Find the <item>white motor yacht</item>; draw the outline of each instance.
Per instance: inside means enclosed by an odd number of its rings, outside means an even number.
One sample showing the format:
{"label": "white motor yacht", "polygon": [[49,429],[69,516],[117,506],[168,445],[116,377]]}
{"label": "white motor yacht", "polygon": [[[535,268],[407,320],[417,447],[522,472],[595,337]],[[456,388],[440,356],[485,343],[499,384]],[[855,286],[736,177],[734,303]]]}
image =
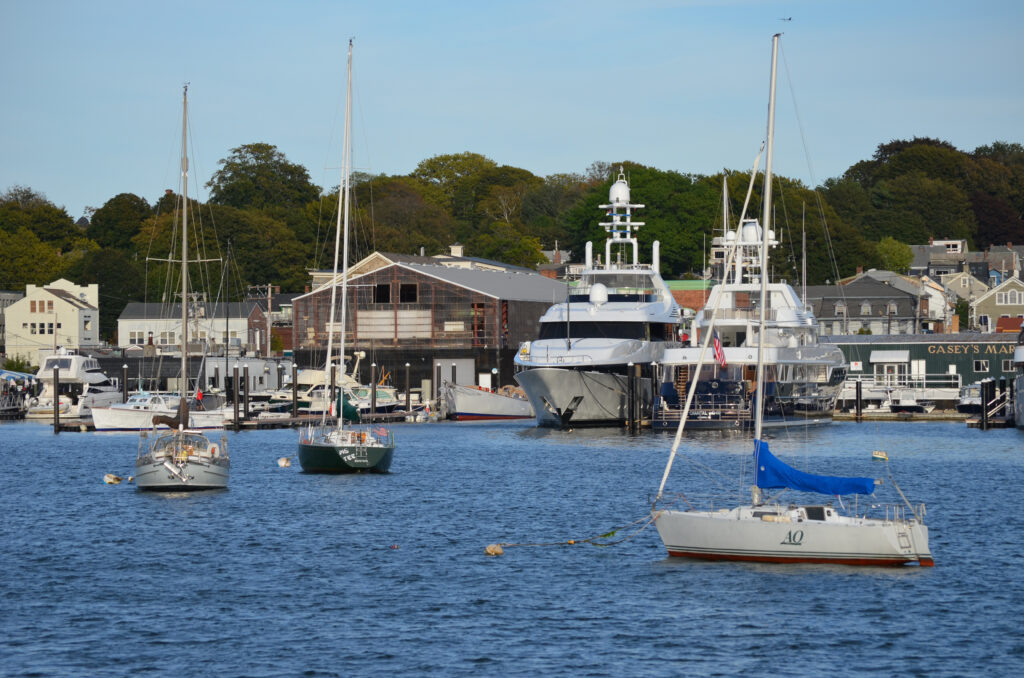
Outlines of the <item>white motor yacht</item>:
{"label": "white motor yacht", "polygon": [[522,344],[514,360],[520,371],[514,376],[532,404],[538,425],[561,427],[584,425],[621,425],[627,418],[630,370],[639,367],[640,377],[636,383],[636,400],[641,411],[649,411],[653,396],[653,363],[661,360],[665,349],[679,345],[681,310],[659,273],[659,242],[654,243],[651,264],[640,264],[635,230],[644,223],[632,221],[633,211],[645,206],[630,202],[630,190],[622,168],[609,191],[609,204],[600,206],[612,220],[600,223],[608,233],[604,264],[593,262],[591,243],[587,243],[585,268],[578,283],[570,285],[567,301],[551,306],[540,319],[541,328],[538,339]]}
{"label": "white motor yacht", "polygon": [[[55,406],[61,417],[74,418],[89,418],[94,409],[121,402],[122,395],[117,378],[109,378],[102,370],[98,361],[94,358],[61,348],[53,355],[46,357],[35,378],[44,385],[39,395],[30,399],[28,403],[27,418],[53,418]],[[57,371],[59,393],[55,393],[53,377],[55,367]]]}

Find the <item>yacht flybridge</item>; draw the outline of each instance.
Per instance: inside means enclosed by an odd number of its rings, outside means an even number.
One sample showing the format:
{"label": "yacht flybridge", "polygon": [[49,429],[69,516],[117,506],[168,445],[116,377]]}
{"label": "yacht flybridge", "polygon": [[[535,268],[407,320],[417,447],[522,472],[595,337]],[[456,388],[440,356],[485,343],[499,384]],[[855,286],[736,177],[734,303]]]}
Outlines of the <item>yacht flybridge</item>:
{"label": "yacht flybridge", "polygon": [[[740,429],[753,427],[760,310],[759,293],[764,262],[762,248],[774,248],[778,243],[771,228],[765,235],[757,219],[744,219],[740,227],[712,240],[712,253],[715,260],[726,261],[726,253],[733,249],[732,264],[720,267],[721,282],[713,287],[705,306],[696,316],[689,346],[666,350],[663,362],[662,378],[652,420],[653,427],[676,429],[690,381],[697,380],[695,398],[688,415],[687,428]],[[765,425],[830,423],[835,403],[846,377],[846,362],[839,347],[817,342],[817,319],[788,283],[767,281],[764,338],[766,374],[765,393]],[[720,356],[697,369],[703,337],[713,331],[721,348]]]}
{"label": "yacht flybridge", "polygon": [[603,262],[593,263],[592,243],[587,242],[585,268],[579,281],[571,285],[566,300],[550,307],[540,319],[541,327],[538,339],[522,344],[514,362],[519,368],[516,379],[529,398],[539,425],[562,427],[581,425],[616,425],[627,419],[629,370],[639,368],[640,377],[636,383],[636,399],[642,411],[649,411],[653,400],[653,363],[660,361],[666,348],[677,346],[682,312],[659,273],[659,242],[653,242],[652,264],[641,264],[635,230],[644,223],[633,221],[633,211],[645,206],[630,202],[630,190],[622,168],[609,192],[609,204],[600,205],[611,221],[600,222],[608,234]]}

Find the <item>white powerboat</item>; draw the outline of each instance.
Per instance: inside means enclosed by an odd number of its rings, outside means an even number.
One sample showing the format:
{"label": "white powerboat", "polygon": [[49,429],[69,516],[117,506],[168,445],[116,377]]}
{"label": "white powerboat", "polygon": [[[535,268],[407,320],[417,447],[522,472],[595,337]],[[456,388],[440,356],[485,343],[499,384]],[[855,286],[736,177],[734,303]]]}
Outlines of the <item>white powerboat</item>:
{"label": "white powerboat", "polygon": [[649,412],[653,396],[653,363],[661,360],[667,348],[678,346],[681,310],[659,273],[659,242],[654,242],[652,264],[640,264],[635,230],[644,223],[632,221],[633,212],[645,205],[631,203],[629,187],[622,169],[609,191],[609,204],[600,206],[612,220],[600,223],[608,233],[604,264],[594,264],[591,243],[587,243],[585,268],[578,283],[571,285],[566,302],[552,305],[541,318],[539,338],[522,344],[514,360],[520,371],[514,376],[532,404],[538,425],[561,427],[584,425],[621,425],[627,418],[630,370],[640,369],[635,395],[640,411]]}
{"label": "white powerboat", "polygon": [[[122,395],[117,378],[110,378],[105,375],[96,359],[61,348],[53,355],[46,357],[35,378],[43,384],[42,392],[28,401],[27,418],[44,419],[53,418],[55,406],[62,418],[89,418],[94,409],[121,402]],[[54,394],[53,373],[57,368],[60,394]]]}

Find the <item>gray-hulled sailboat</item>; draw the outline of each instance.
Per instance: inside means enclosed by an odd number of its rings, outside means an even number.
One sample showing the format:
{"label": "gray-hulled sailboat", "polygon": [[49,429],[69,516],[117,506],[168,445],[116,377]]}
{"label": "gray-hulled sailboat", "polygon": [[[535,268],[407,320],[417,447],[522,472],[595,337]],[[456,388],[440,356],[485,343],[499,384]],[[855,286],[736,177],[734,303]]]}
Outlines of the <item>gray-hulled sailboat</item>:
{"label": "gray-hulled sailboat", "polygon": [[[161,491],[188,491],[226,488],[229,476],[230,462],[225,437],[218,444],[199,431],[189,429],[188,343],[188,168],[187,145],[188,105],[186,84],[183,99],[182,169],[181,272],[182,317],[181,340],[181,396],[177,416],[172,418],[157,414],[153,419],[154,431],[152,437],[145,431],[141,432],[135,470],[135,483],[140,490]],[[155,427],[161,423],[171,428],[155,433]]]}
{"label": "gray-hulled sailboat", "polygon": [[[316,473],[347,473],[370,472],[384,473],[389,470],[395,447],[391,431],[384,426],[346,427],[345,417],[339,412],[336,424],[328,423],[326,410],[319,426],[309,426],[301,430],[298,448],[298,457],[302,471]],[[329,376],[335,326],[335,308],[338,272],[339,242],[344,243],[341,283],[341,312],[339,354],[344,357],[347,297],[348,245],[351,157],[352,42],[350,39],[347,64],[347,89],[341,187],[339,193],[339,206],[336,233],[332,286],[325,373]]]}

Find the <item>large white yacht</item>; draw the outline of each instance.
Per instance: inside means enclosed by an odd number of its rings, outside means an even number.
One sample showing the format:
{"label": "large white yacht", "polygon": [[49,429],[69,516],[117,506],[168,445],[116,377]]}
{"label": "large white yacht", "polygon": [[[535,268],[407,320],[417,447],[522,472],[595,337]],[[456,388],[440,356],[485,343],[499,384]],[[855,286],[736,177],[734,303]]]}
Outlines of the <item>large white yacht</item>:
{"label": "large white yacht", "polygon": [[679,346],[681,310],[659,273],[659,243],[654,241],[652,264],[640,264],[635,230],[644,223],[632,221],[633,211],[645,205],[630,203],[630,190],[622,169],[609,191],[609,204],[600,206],[612,220],[600,223],[608,233],[604,263],[593,264],[592,244],[587,242],[585,268],[578,283],[570,286],[568,299],[549,308],[541,318],[539,338],[521,345],[515,360],[519,370],[515,377],[530,401],[539,426],[620,425],[627,419],[629,385],[627,375],[631,366],[640,368],[640,378],[636,385],[636,400],[642,411],[649,411],[653,396],[652,363],[661,360],[666,347]]}
{"label": "large white yacht", "polygon": [[[754,398],[758,348],[759,296],[761,269],[762,228],[756,219],[744,219],[740,227],[712,240],[712,251],[722,282],[714,286],[703,309],[696,315],[688,346],[666,350],[662,363],[660,386],[651,424],[656,428],[677,428],[691,380],[698,380],[686,425],[686,429],[752,429],[756,405]],[[830,422],[837,397],[845,381],[847,365],[839,347],[817,342],[817,319],[787,282],[768,282],[765,316],[765,426]],[[722,351],[716,359],[713,342],[698,374],[696,370],[704,338],[709,330],[715,334]],[[770,249],[778,244],[774,231],[769,230],[766,241]]]}
{"label": "large white yacht", "polygon": [[[87,418],[92,416],[93,409],[121,402],[122,395],[117,378],[109,378],[102,370],[99,363],[95,358],[61,348],[54,354],[46,357],[35,378],[43,384],[42,391],[28,402],[27,418],[53,418],[55,408],[59,410],[60,416],[70,418]],[[55,367],[58,373],[59,393],[55,393],[53,377]]]}

